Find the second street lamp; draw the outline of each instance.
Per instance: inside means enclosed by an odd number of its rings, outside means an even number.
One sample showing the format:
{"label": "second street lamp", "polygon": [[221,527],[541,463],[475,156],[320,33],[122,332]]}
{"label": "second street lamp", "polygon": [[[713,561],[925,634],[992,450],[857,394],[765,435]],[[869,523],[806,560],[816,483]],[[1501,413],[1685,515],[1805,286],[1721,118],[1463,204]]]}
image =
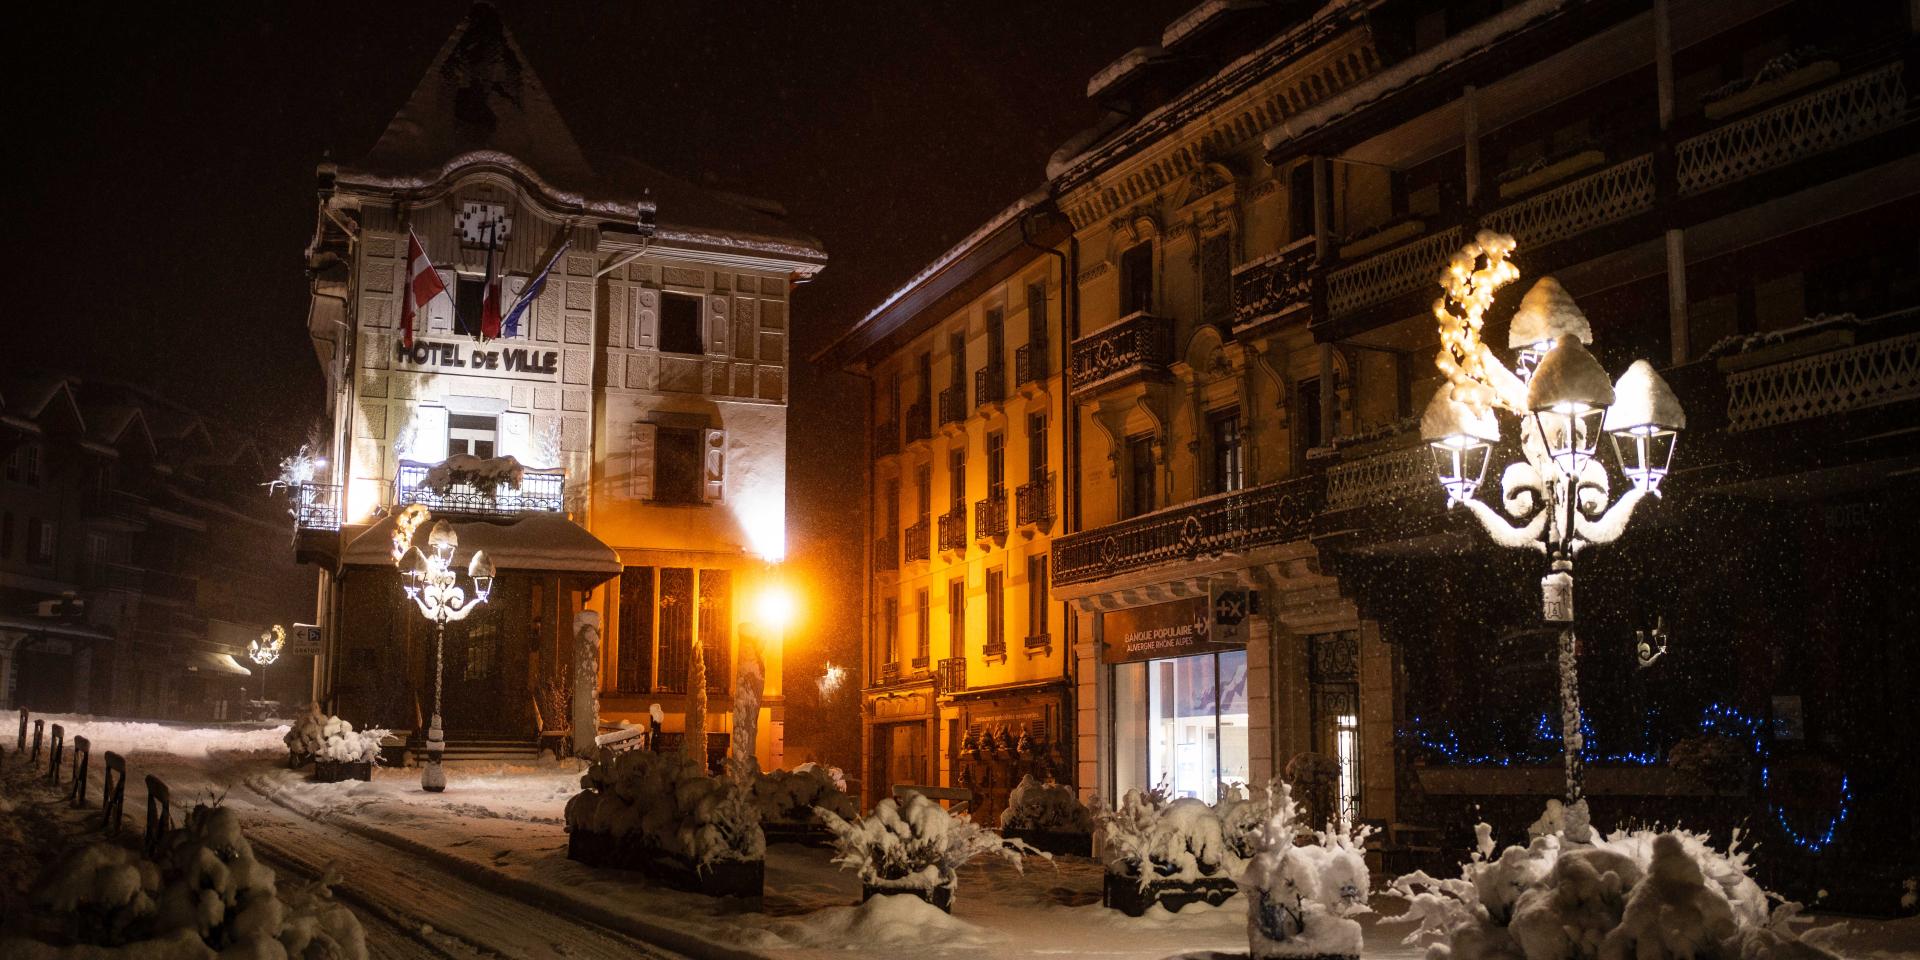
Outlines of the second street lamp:
{"label": "second street lamp", "polygon": [[422,788],[430,792],[444,791],[446,782],[441,764],[445,744],[441,713],[442,703],[444,633],[447,622],[463,620],[488,599],[496,572],[484,551],[476,550],[467,566],[473,592],[470,596],[459,583],[453,559],[458,542],[457,534],[445,520],[437,520],[431,527],[428,538],[429,550],[424,552],[416,546],[405,547],[401,565],[404,592],[435,627],[434,693],[433,708],[427,739],[427,762],[423,765]]}

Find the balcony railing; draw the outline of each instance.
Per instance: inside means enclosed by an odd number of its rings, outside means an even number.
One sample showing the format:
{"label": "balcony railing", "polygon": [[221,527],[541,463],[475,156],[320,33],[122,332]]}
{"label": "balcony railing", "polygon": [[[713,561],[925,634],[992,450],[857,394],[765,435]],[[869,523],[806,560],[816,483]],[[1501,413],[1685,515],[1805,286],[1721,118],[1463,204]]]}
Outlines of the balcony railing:
{"label": "balcony railing", "polygon": [[967,417],[966,402],[966,391],[964,386],[957,384],[941,391],[938,398],[939,414],[939,424],[944,427],[949,424],[963,423]]}
{"label": "balcony railing", "polygon": [[894,571],[898,569],[900,564],[899,544],[893,537],[884,537],[874,540],[874,566],[876,571]]}
{"label": "balcony railing", "polygon": [[953,510],[941,516],[938,521],[938,546],[941,551],[964,551],[967,547],[967,520],[964,504],[956,504]]}
{"label": "balcony railing", "polygon": [[1016,519],[1021,526],[1047,527],[1054,518],[1051,474],[1035,478],[1015,489]]}
{"label": "balcony railing", "polygon": [[939,694],[951,694],[965,691],[967,687],[967,663],[965,657],[956,657],[938,660],[936,675]]}
{"label": "balcony railing", "polygon": [[880,424],[875,428],[873,440],[875,457],[883,457],[897,454],[900,449],[900,433],[898,424],[890,422]]}
{"label": "balcony railing", "polygon": [[1005,368],[999,363],[994,363],[975,371],[975,406],[982,406],[1003,401],[1006,393]]}
{"label": "balcony railing", "polygon": [[1682,141],[1677,149],[1677,180],[1681,194],[1697,193],[1823,153],[1902,123],[1908,115],[1908,94],[1903,85],[1904,63],[1894,61],[1860,73],[1814,92]]}
{"label": "balcony railing", "polygon": [[[1481,221],[1486,228],[1513,235],[1523,248],[1536,248],[1652,209],[1655,194],[1652,156],[1648,153],[1571,181],[1490,212]],[[1440,275],[1437,265],[1429,271],[1434,278]],[[1445,263],[1444,256],[1433,264]]]}
{"label": "balcony railing", "polygon": [[148,501],[142,496],[119,489],[92,489],[87,491],[82,501],[84,515],[90,520],[105,521],[134,528],[144,527],[148,517]]}
{"label": "balcony railing", "polygon": [[1320,477],[1304,477],[1207,498],[1058,539],[1053,546],[1055,586],[1087,582],[1166,563],[1189,562],[1304,539],[1321,498]]}
{"label": "balcony railing", "polygon": [[101,561],[90,561],[82,565],[81,573],[84,585],[90,588],[119,590],[139,594],[143,596],[186,604],[194,604],[198,595],[198,580],[161,571],[124,564]]}
{"label": "balcony railing", "polygon": [[289,487],[289,509],[295,520],[295,526],[297,531],[337,531],[341,524],[341,486],[336,484],[302,483]]}
{"label": "balcony railing", "polygon": [[1729,432],[1740,432],[1920,398],[1920,333],[1913,333],[1730,374],[1727,378]]}
{"label": "balcony railing", "polygon": [[1375,453],[1335,465],[1326,471],[1326,511],[1335,511],[1394,502],[1424,493],[1437,494],[1440,488],[1436,481],[1429,447],[1424,442]]}
{"label": "balcony railing", "polygon": [[1233,324],[1236,331],[1249,328],[1281,314],[1309,307],[1311,300],[1311,274],[1316,261],[1314,240],[1309,236],[1262,258],[1240,265],[1234,269],[1232,285]]}
{"label": "balcony railing", "polygon": [[1048,375],[1048,346],[1046,340],[1036,340],[1017,348],[1015,358],[1015,372],[1016,386],[1023,386],[1032,383],[1043,383]]}
{"label": "balcony railing", "polygon": [[890,684],[898,682],[901,676],[900,663],[891,661],[881,665],[880,684]]}
{"label": "balcony railing", "polygon": [[906,414],[905,431],[905,441],[910,444],[915,442],[929,440],[932,430],[930,416],[930,406],[927,400],[923,399],[909,406]]}
{"label": "balcony railing", "polygon": [[903,533],[904,551],[905,562],[926,561],[930,559],[931,551],[931,521],[924,517],[905,529]]}
{"label": "balcony railing", "polygon": [[1164,377],[1171,354],[1171,325],[1167,320],[1145,313],[1135,313],[1117,323],[1076,340],[1072,352],[1072,390],[1077,393],[1141,377]]}
{"label": "balcony railing", "polygon": [[990,492],[987,497],[975,502],[975,537],[980,540],[995,539],[1004,539],[1008,532],[1008,508],[1006,493],[1003,489]]}
{"label": "balcony railing", "polygon": [[435,465],[401,460],[395,483],[394,502],[398,505],[419,503],[438,513],[496,516],[508,516],[531,512],[560,512],[564,510],[565,471],[560,469],[546,470],[524,469],[519,487],[500,485],[489,491],[457,479],[440,490],[427,484],[427,476]]}
{"label": "balcony railing", "polygon": [[1460,245],[1461,233],[1459,227],[1451,227],[1331,272],[1327,276],[1328,311],[1334,316],[1343,316],[1417,291],[1430,290],[1438,296],[1437,279],[1453,253]]}

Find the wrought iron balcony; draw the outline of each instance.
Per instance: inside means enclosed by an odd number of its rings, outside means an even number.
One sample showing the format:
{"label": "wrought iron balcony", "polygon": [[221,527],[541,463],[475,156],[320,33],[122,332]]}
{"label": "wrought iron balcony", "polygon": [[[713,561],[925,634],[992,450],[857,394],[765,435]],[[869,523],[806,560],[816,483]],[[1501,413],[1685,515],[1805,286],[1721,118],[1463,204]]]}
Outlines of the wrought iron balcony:
{"label": "wrought iron balcony", "polygon": [[943,427],[949,424],[963,423],[967,415],[965,386],[956,384],[941,391],[938,397],[939,413],[939,423]]}
{"label": "wrought iron balcony", "polygon": [[1679,142],[1677,150],[1677,186],[1682,195],[1698,193],[1823,153],[1898,125],[1907,118],[1909,97],[1903,82],[1904,62],[1896,61],[1877,65],[1806,94]]}
{"label": "wrought iron balcony", "polygon": [[930,559],[931,551],[931,521],[924,517],[905,529],[903,533],[904,551],[905,562],[926,561]]}
{"label": "wrought iron balcony", "polygon": [[1316,262],[1314,238],[1307,237],[1262,258],[1240,265],[1234,269],[1232,285],[1233,322],[1235,330],[1248,329],[1275,317],[1311,306],[1312,272]]}
{"label": "wrought iron balcony", "polygon": [[897,454],[900,449],[900,433],[898,424],[891,422],[886,422],[875,427],[873,438],[874,457],[883,457]]}
{"label": "wrought iron balcony", "polygon": [[901,672],[899,663],[890,661],[881,665],[880,684],[891,684],[899,681]]}
{"label": "wrought iron balcony", "polygon": [[1006,392],[1005,369],[1002,364],[996,362],[975,371],[975,406],[983,406],[1004,401]]}
{"label": "wrought iron balcony", "polygon": [[938,693],[945,695],[966,691],[967,687],[967,665],[965,657],[943,658],[937,664],[936,676]]}
{"label": "wrought iron balcony", "polygon": [[1007,498],[1004,489],[989,491],[988,497],[975,502],[975,535],[979,540],[996,539],[1004,539],[1008,532]]}
{"label": "wrought iron balcony", "polygon": [[1430,449],[1419,438],[1416,430],[1408,429],[1372,445],[1375,449],[1359,451],[1327,469],[1325,509],[1329,512],[1405,501],[1412,497],[1427,496],[1436,507],[1439,502],[1439,486],[1435,483]]}
{"label": "wrought iron balcony", "polygon": [[1049,374],[1047,368],[1049,360],[1047,340],[1036,340],[1017,348],[1015,358],[1015,376],[1016,386],[1023,386],[1030,383],[1043,383]]}
{"label": "wrought iron balcony", "polygon": [[129,530],[144,529],[147,525],[149,504],[145,497],[124,490],[114,489],[89,489],[82,498],[82,514],[87,521]]}
{"label": "wrought iron balcony", "polygon": [[428,483],[428,475],[435,465],[401,460],[395,483],[395,505],[419,503],[438,513],[490,516],[508,516],[531,512],[562,512],[564,508],[565,470],[524,468],[519,486],[498,485],[490,489],[484,489],[467,480],[456,477],[440,488]]}
{"label": "wrought iron balcony", "polygon": [[1165,319],[1142,312],[1133,314],[1110,326],[1075,340],[1072,352],[1072,389],[1076,395],[1142,378],[1165,378],[1171,355],[1171,323]]}
{"label": "wrought iron balcony", "polygon": [[940,517],[938,521],[938,546],[941,551],[964,551],[967,547],[967,520],[964,504],[956,504],[954,509]]}
{"label": "wrought iron balcony", "polygon": [[1017,523],[1023,526],[1047,527],[1054,518],[1052,486],[1052,476],[1048,474],[1031,480],[1017,487],[1015,493]]}
{"label": "wrought iron balcony", "polygon": [[1321,499],[1321,478],[1309,476],[1202,499],[1054,540],[1054,586],[1087,582],[1162,564],[1193,561],[1286,543],[1306,537]]}
{"label": "wrought iron balcony", "polygon": [[874,569],[878,572],[894,571],[898,569],[900,564],[900,555],[898,542],[892,537],[883,537],[874,540]]}
{"label": "wrought iron balcony", "polygon": [[928,440],[932,432],[930,404],[925,398],[909,406],[906,413],[905,432],[905,441],[910,444],[915,442]]}
{"label": "wrought iron balcony", "polygon": [[337,531],[341,524],[341,486],[337,484],[323,484],[310,482],[289,486],[289,510],[295,520],[296,531]]}

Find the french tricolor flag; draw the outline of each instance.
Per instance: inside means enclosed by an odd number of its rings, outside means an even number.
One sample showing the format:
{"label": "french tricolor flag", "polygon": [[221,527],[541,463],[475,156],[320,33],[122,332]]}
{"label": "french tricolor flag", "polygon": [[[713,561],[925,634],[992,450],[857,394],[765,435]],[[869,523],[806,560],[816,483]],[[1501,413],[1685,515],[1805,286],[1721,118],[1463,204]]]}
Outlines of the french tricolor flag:
{"label": "french tricolor flag", "polygon": [[414,318],[437,297],[449,293],[424,250],[424,246],[410,226],[408,232],[407,278],[402,298],[402,314],[401,321],[403,344],[409,348],[413,346]]}

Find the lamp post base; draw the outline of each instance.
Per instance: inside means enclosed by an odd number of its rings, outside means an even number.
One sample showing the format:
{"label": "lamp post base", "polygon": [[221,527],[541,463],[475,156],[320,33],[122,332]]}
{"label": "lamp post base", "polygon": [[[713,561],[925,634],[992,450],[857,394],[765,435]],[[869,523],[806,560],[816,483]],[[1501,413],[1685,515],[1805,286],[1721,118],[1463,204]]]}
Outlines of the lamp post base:
{"label": "lamp post base", "polygon": [[428,792],[443,792],[446,786],[446,780],[442,765],[442,757],[444,749],[444,737],[439,716],[435,714],[427,736],[427,758],[422,770],[421,787]]}

